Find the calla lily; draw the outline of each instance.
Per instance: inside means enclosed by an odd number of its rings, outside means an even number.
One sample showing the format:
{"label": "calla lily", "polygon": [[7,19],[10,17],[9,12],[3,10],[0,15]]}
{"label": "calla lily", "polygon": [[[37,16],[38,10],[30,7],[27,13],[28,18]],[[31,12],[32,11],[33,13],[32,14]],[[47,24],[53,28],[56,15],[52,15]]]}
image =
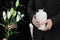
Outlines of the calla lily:
{"label": "calla lily", "polygon": [[7,12],[7,18],[10,19],[11,15],[11,14],[8,10]]}
{"label": "calla lily", "polygon": [[3,11],[3,18],[5,22],[6,20],[6,13],[7,12]]}
{"label": "calla lily", "polygon": [[19,22],[21,18],[20,15],[17,14],[16,21],[17,22]]}
{"label": "calla lily", "polygon": [[17,0],[15,6],[16,4],[16,9],[19,5],[19,0]]}

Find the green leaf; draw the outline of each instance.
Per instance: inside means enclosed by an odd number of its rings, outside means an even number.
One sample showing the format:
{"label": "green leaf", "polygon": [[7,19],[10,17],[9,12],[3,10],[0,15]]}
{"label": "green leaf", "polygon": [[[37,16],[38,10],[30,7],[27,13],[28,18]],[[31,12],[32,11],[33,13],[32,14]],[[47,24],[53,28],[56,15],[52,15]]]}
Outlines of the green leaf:
{"label": "green leaf", "polygon": [[16,7],[16,9],[19,5],[19,0],[16,0],[16,5],[15,3]]}
{"label": "green leaf", "polygon": [[0,24],[0,25],[4,27],[5,28],[7,26],[1,23]]}

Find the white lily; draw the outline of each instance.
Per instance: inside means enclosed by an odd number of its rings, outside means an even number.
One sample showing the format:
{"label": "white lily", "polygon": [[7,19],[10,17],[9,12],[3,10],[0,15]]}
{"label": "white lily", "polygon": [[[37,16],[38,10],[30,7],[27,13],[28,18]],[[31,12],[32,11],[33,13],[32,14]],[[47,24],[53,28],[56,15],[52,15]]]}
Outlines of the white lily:
{"label": "white lily", "polygon": [[20,15],[17,14],[16,21],[17,22],[19,22],[21,18]]}
{"label": "white lily", "polygon": [[10,19],[11,15],[11,14],[8,10],[7,12],[7,18]]}
{"label": "white lily", "polygon": [[21,12],[18,12],[18,15],[21,15]]}
{"label": "white lily", "polygon": [[24,14],[22,14],[21,17],[22,19],[24,16]]}
{"label": "white lily", "polygon": [[14,10],[12,7],[10,10],[11,16],[13,14]]}
{"label": "white lily", "polygon": [[16,11],[14,11],[14,13],[12,15],[13,19],[16,15]]}
{"label": "white lily", "polygon": [[17,8],[19,5],[19,0],[17,0],[15,5],[16,5]]}
{"label": "white lily", "polygon": [[5,22],[6,20],[6,13],[7,12],[3,11],[3,18]]}

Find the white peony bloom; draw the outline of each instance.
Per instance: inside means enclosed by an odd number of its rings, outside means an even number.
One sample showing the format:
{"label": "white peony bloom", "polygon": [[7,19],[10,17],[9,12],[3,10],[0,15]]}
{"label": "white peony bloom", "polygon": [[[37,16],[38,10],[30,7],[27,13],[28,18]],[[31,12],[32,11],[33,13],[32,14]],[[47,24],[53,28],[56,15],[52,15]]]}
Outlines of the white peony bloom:
{"label": "white peony bloom", "polygon": [[11,14],[8,10],[7,12],[7,18],[10,19],[11,15]]}
{"label": "white peony bloom", "polygon": [[5,22],[6,20],[6,13],[7,12],[3,11],[3,18]]}

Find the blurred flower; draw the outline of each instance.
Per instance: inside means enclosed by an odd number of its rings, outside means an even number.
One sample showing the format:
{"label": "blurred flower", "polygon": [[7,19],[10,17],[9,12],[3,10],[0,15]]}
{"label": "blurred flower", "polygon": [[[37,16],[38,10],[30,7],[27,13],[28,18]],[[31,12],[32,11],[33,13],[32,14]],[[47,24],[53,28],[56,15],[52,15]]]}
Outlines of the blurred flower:
{"label": "blurred flower", "polygon": [[7,18],[10,19],[11,15],[11,14],[8,10],[7,12]]}
{"label": "blurred flower", "polygon": [[7,12],[3,11],[3,18],[5,22],[6,20],[6,13]]}
{"label": "blurred flower", "polygon": [[15,10],[13,14],[12,13],[12,17],[13,19],[16,15],[17,14]]}
{"label": "blurred flower", "polygon": [[[16,9],[19,5],[19,0],[17,0],[15,5],[17,6],[15,8],[13,7],[12,6],[10,10],[7,10],[7,14],[4,10],[3,12],[3,16],[4,22],[5,24],[0,23],[0,25],[4,27],[5,29],[5,33],[6,31],[5,35],[7,40],[8,40],[9,36],[15,33],[17,33],[19,32],[16,32],[17,24],[17,22],[19,22],[24,16],[24,14],[21,15],[21,12],[16,11]],[[14,32],[10,29],[12,29],[13,26],[15,30],[14,29],[15,32]]]}
{"label": "blurred flower", "polygon": [[16,19],[16,23],[17,21],[18,23],[21,18],[20,15],[17,15]]}
{"label": "blurred flower", "polygon": [[10,10],[11,16],[14,12],[14,9],[12,7]]}
{"label": "blurred flower", "polygon": [[21,12],[18,12],[19,15],[21,15]]}
{"label": "blurred flower", "polygon": [[21,17],[22,19],[24,16],[24,14],[22,14]]}
{"label": "blurred flower", "polygon": [[19,0],[17,0],[16,3],[16,9],[19,5]]}

